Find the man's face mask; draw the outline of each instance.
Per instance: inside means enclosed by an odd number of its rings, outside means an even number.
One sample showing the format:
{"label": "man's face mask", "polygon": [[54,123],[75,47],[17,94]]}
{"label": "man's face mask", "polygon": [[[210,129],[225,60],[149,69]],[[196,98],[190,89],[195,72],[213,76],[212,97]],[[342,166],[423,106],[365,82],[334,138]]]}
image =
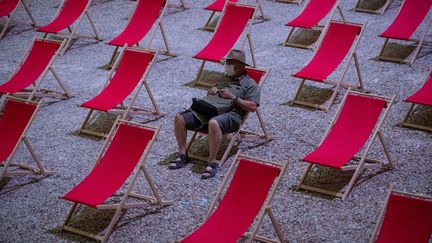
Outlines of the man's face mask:
{"label": "man's face mask", "polygon": [[234,65],[229,65],[225,63],[224,66],[224,70],[225,74],[229,76],[233,76],[235,73]]}

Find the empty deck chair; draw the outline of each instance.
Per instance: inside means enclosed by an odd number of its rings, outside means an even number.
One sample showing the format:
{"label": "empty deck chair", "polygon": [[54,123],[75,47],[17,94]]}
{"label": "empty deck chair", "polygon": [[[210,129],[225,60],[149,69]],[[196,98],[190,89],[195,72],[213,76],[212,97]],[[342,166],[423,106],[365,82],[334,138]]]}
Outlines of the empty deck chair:
{"label": "empty deck chair", "polygon": [[[64,37],[67,41],[61,53],[62,56],[70,46],[73,39],[80,38],[86,38],[95,39],[98,41],[102,40],[101,36],[97,33],[96,27],[92,18],[89,11],[89,8],[93,0],[63,0],[57,11],[57,12],[53,20],[48,24],[44,26],[37,29],[38,32],[44,33],[44,39],[50,34],[54,34],[58,36]],[[77,30],[85,14],[88,19],[90,24],[94,32],[94,35],[86,35],[78,33],[77,34]],[[61,32],[67,30],[66,34]],[[75,23],[74,27],[72,25]]]}
{"label": "empty deck chair", "polygon": [[430,242],[430,239],[432,231],[432,197],[419,195],[400,191],[394,190],[392,185],[389,191],[386,202],[382,210],[369,243],[380,242],[384,243],[387,242]]}
{"label": "empty deck chair", "polygon": [[411,105],[402,123],[402,127],[403,126],[424,130],[432,132],[432,127],[416,124],[407,121],[414,111],[415,106],[431,106],[432,108],[432,68],[431,68],[421,88],[414,94],[406,99],[404,100],[407,102],[411,103]]}
{"label": "empty deck chair", "polygon": [[[283,175],[287,167],[287,163],[282,165],[242,155],[237,155],[222,183],[211,205],[206,217],[206,221],[197,230],[187,237],[180,241],[183,243],[202,242],[236,242],[243,237],[247,237],[249,242],[256,240],[266,242],[285,242],[282,232],[271,209],[271,203]],[[266,214],[270,217],[273,228],[274,227],[278,240],[269,239],[257,235]],[[251,234],[244,234],[253,223],[255,218],[257,219]],[[229,187],[227,181],[232,177]]]}
{"label": "empty deck chair", "polygon": [[[238,131],[234,133],[230,141],[221,158],[218,162],[222,165],[228,157],[230,152],[235,144],[237,142],[241,140],[241,138],[257,138],[267,140],[267,141],[272,139],[269,135],[264,121],[264,117],[259,106],[257,108],[256,114],[261,127],[262,133],[258,133],[250,131],[243,129],[249,114],[246,114],[243,118],[242,124],[238,130]],[[253,79],[257,82],[261,89],[266,79],[270,69],[260,69],[249,67],[247,67],[247,75]],[[208,130],[195,130],[190,140],[187,145],[187,151],[189,151],[198,134],[208,134]],[[204,161],[208,161],[208,158],[190,153],[188,153],[188,157]]]}
{"label": "empty deck chair", "polygon": [[[147,76],[157,56],[157,52],[148,50],[131,47],[125,47],[117,59],[111,71],[101,92],[92,99],[82,104],[81,106],[90,109],[79,131],[91,135],[104,137],[106,134],[94,131],[87,128],[89,120],[95,110],[104,112],[121,113],[124,120],[130,114],[151,114],[159,116],[165,115],[165,113],[160,112],[146,79]],[[134,104],[140,93],[143,86],[144,86],[153,106],[153,109],[139,107],[135,107]],[[131,100],[126,107],[123,103],[126,98],[132,93]]]}
{"label": "empty deck chair", "polygon": [[[29,140],[26,135],[27,132],[32,123],[35,116],[39,109],[41,102],[35,102],[8,96],[6,99],[3,111],[3,114],[0,119],[0,167],[3,167],[0,174],[0,181],[5,177],[25,175],[33,174],[46,176],[53,173],[43,168],[41,160],[40,160],[33,149]],[[22,141],[28,150],[37,167],[26,164],[13,162],[14,156]]]}
{"label": "empty deck chair", "polygon": [[337,9],[343,21],[345,21],[345,18],[341,9],[339,5],[340,0],[309,0],[305,5],[299,16],[287,23],[286,26],[292,27],[290,32],[287,38],[284,43],[285,46],[288,46],[302,48],[311,48],[311,45],[306,45],[299,43],[294,43],[290,42],[295,32],[296,28],[311,29],[315,28],[322,29],[322,26],[318,26],[319,22],[323,19],[329,14],[328,22],[327,20],[325,26],[332,20],[335,12]]}
{"label": "empty deck chair", "polygon": [[368,0],[357,0],[356,6],[355,6],[354,10],[357,12],[363,12],[367,13],[383,15],[389,7],[393,0],[386,0],[384,4],[378,9],[370,9],[363,7],[361,6],[363,6],[369,2],[373,3],[372,2],[374,1]]}
{"label": "empty deck chair", "polygon": [[24,0],[3,0],[1,1],[0,2],[0,20],[1,18],[5,18],[7,19],[5,24],[4,24],[3,28],[0,33],[0,39],[2,39],[5,35],[10,27],[11,27],[13,19],[18,8],[20,4],[21,3],[28,15],[31,20],[34,27],[36,27],[36,22]]}
{"label": "empty deck chair", "polygon": [[[402,63],[409,63],[411,66],[417,58],[419,54],[432,23],[432,17],[426,25],[424,30],[420,34],[420,38],[410,38],[416,31],[426,17],[432,5],[432,1],[428,0],[404,0],[395,19],[389,27],[382,33],[378,36],[385,38],[385,41],[378,56],[378,60],[397,62]],[[385,50],[390,39],[394,39],[402,41],[406,41],[416,43],[417,45],[411,56],[405,59],[383,56]]]}
{"label": "empty deck chair", "polygon": [[162,17],[167,5],[167,0],[138,0],[136,7],[131,15],[127,24],[123,31],[115,38],[108,42],[109,45],[115,46],[115,49],[110,61],[109,65],[111,66],[114,61],[118,48],[122,47],[126,44],[129,46],[139,45],[139,43],[149,32],[153,28],[150,38],[146,46],[147,49],[149,49],[156,33],[157,29],[159,28],[162,34],[163,40],[165,45],[166,51],[161,52],[168,55],[175,56],[170,50],[164,29],[162,23]]}
{"label": "empty deck chair", "polygon": [[[319,146],[312,152],[301,160],[309,163],[305,173],[299,184],[298,188],[317,192],[345,199],[353,187],[360,174],[364,168],[391,168],[392,164],[392,159],[385,143],[381,128],[383,123],[394,100],[394,96],[390,98],[355,92],[349,90],[334,117]],[[339,169],[343,171],[352,170],[356,170],[344,192],[336,192],[313,186],[304,184],[304,182],[310,171],[313,165],[319,165],[327,167]],[[383,149],[387,162],[368,158],[368,154],[373,144],[378,137]],[[363,148],[365,149],[360,156],[355,156]],[[358,161],[358,163],[350,163],[350,161]]]}
{"label": "empty deck chair", "polygon": [[[61,229],[105,242],[109,236],[121,215],[122,210],[130,208],[140,208],[152,205],[163,207],[171,204],[162,200],[152,179],[146,168],[144,163],[159,133],[159,128],[151,127],[122,120],[117,119],[110,133],[94,163],[91,172],[77,185],[70,191],[61,198],[73,202],[73,205]],[[116,209],[115,213],[109,225],[103,234],[94,234],[67,225],[79,205],[84,205],[102,210]],[[142,195],[134,191],[137,180],[142,172],[149,185],[154,197],[150,197]],[[113,196],[120,196],[120,201],[112,203],[106,201]],[[127,185],[124,192],[119,192],[122,186],[129,177],[130,181]],[[129,198],[133,198],[144,202],[128,202]]]}
{"label": "empty deck chair", "polygon": [[[323,34],[323,38],[318,46],[318,48],[309,64],[301,70],[292,75],[302,80],[297,90],[292,103],[319,109],[323,109],[327,111],[332,105],[336,97],[340,87],[356,87],[363,90],[363,82],[359,68],[359,64],[356,52],[357,47],[363,32],[364,26],[360,24],[348,23],[344,23],[336,21],[331,21],[327,27]],[[334,85],[335,87],[333,93],[326,106],[303,101],[298,99],[304,84],[307,79],[319,83]],[[356,71],[359,83],[358,85],[346,83],[342,83],[350,66],[352,59],[354,59]],[[334,81],[328,80],[328,76],[332,74],[341,64],[345,58],[348,58],[346,63],[343,68],[342,73],[337,80]]]}
{"label": "empty deck chair", "polygon": [[[227,1],[227,0],[215,0],[215,1],[203,9],[207,10],[212,11],[203,29],[209,31],[214,31],[214,26],[211,26],[212,21],[214,17],[217,12],[222,12]],[[265,16],[262,5],[261,6],[260,0],[256,0],[256,4],[261,14],[261,16],[257,17],[263,20],[269,20],[270,18]],[[238,2],[238,0],[229,0],[230,2],[234,3]]]}
{"label": "empty deck chair", "polygon": [[[52,63],[65,44],[65,41],[61,42],[50,40],[35,38],[23,56],[16,69],[12,74],[10,79],[6,82],[0,85],[0,94],[13,94],[16,96],[24,96],[29,98],[30,100],[35,97],[67,98],[71,97],[71,95],[67,88],[54,69]],[[43,81],[48,72],[52,73],[54,77],[58,82],[63,91],[63,93],[52,90],[42,88]],[[25,89],[31,86],[33,86],[33,88],[29,90]]]}
{"label": "empty deck chair", "polygon": [[197,77],[193,85],[198,85],[209,86],[205,83],[199,81],[206,62],[208,61],[220,63],[222,60],[234,46],[246,28],[246,36],[240,49],[243,49],[248,41],[252,60],[254,66],[256,66],[255,56],[254,55],[251,35],[252,22],[254,18],[256,7],[252,6],[235,3],[227,2],[223,12],[221,13],[221,17],[214,34],[212,38],[206,46],[197,54],[193,57],[203,61],[198,71]]}

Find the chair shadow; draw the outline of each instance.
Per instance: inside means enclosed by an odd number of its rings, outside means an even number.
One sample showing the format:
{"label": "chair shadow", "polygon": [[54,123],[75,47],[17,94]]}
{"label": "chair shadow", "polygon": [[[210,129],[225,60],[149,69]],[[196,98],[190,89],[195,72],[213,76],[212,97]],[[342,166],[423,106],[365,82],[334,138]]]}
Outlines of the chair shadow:
{"label": "chair shadow", "polygon": [[[412,44],[406,45],[394,42],[390,43],[388,43],[382,54],[383,57],[400,59],[404,60],[406,59],[412,54],[416,47],[416,44]],[[392,62],[391,61],[379,59],[379,61],[390,62]],[[373,59],[378,60],[378,56]]]}
{"label": "chair shadow", "polygon": [[[326,103],[331,97],[333,93],[333,90],[329,88],[321,88],[314,86],[306,84],[305,84],[302,89],[298,98],[300,100],[319,105],[322,105]],[[315,109],[307,106],[305,106],[298,104],[293,104],[292,100],[289,101],[280,105],[296,106],[312,110],[316,110]]]}
{"label": "chair shadow", "polygon": [[[117,117],[118,116],[111,113],[105,112],[96,112],[96,114],[93,114],[89,121],[88,125],[86,128],[90,130],[103,133],[108,134],[113,126]],[[71,135],[75,135],[80,137],[93,139],[97,141],[99,141],[103,138],[99,137],[90,135],[89,134],[79,133],[79,129],[70,133]]]}
{"label": "chair shadow", "polygon": [[34,184],[39,182],[49,177],[50,175],[47,176],[38,178],[30,178],[30,181],[26,182],[21,184],[15,185],[9,188],[6,187],[9,181],[13,179],[10,177],[3,178],[0,182],[0,195],[1,195],[14,191],[18,190],[28,185]]}
{"label": "chair shadow", "polygon": [[[418,106],[417,106],[411,115],[407,120],[407,122],[424,126],[428,127],[432,127],[432,107],[420,105]],[[407,127],[405,128],[416,130],[418,129]]]}
{"label": "chair shadow", "polygon": [[361,1],[359,4],[359,8],[364,9],[372,10],[373,11],[378,10],[384,6],[386,4],[387,0],[369,0],[367,1]]}
{"label": "chair shadow", "polygon": [[[227,82],[229,82],[228,78],[221,72],[205,70],[203,70],[199,81],[201,83],[204,83],[210,86],[214,86],[218,81],[224,80]],[[200,83],[195,84],[196,80],[193,80],[185,84],[183,84],[183,86],[200,89],[205,90],[209,89],[209,87],[199,84]]]}
{"label": "chair shadow", "polygon": [[320,35],[322,31],[320,30],[308,29],[304,29],[302,28],[295,31],[290,39],[289,44],[297,44],[306,46],[310,46],[318,41]]}

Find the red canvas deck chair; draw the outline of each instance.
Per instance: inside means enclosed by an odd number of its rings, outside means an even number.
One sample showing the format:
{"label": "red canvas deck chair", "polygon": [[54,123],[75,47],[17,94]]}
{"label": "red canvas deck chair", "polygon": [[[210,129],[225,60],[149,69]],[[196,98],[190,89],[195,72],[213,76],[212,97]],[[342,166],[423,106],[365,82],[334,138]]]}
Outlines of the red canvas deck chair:
{"label": "red canvas deck chair", "polygon": [[[316,149],[301,160],[309,163],[305,173],[299,184],[298,188],[308,190],[342,198],[345,199],[355,184],[361,172],[366,168],[392,168],[392,159],[386,145],[381,129],[383,123],[394,100],[394,96],[390,98],[355,92],[349,89],[344,99],[323,138],[320,144]],[[304,184],[304,182],[310,171],[313,165],[319,165],[337,169],[344,171],[355,170],[354,174],[344,192],[336,192]],[[387,161],[382,161],[368,158],[368,154],[374,142],[378,137]],[[365,148],[361,155],[356,156],[363,148]]]}
{"label": "red canvas deck chair", "polygon": [[20,4],[21,2],[21,4],[24,8],[32,22],[32,26],[36,27],[36,22],[24,0],[3,0],[1,1],[0,2],[0,20],[1,18],[5,18],[7,19],[0,34],[0,39],[2,39],[5,35],[10,27],[11,27],[13,19],[18,8]]}
{"label": "red canvas deck chair", "polygon": [[[121,215],[123,209],[148,207],[150,205],[155,205],[162,207],[172,204],[162,200],[152,179],[146,168],[144,163],[159,133],[159,128],[152,127],[117,119],[110,133],[94,163],[92,171],[77,185],[61,198],[73,202],[73,206],[67,216],[62,228],[64,230],[105,242],[109,236]],[[115,209],[115,213],[109,225],[103,234],[94,234],[68,225],[75,211],[79,211],[79,206],[85,206],[83,205],[102,210],[110,210]],[[149,185],[154,197],[146,196],[134,191],[136,183],[142,171]],[[117,202],[109,203],[107,200],[114,197],[120,197]],[[119,192],[123,184],[124,185],[128,178],[130,179],[128,184],[124,186],[126,190],[123,192]],[[128,202],[131,198],[137,199],[134,202]],[[135,202],[140,199],[141,202]]]}
{"label": "red canvas deck chair", "polygon": [[[159,108],[154,98],[147,82],[146,78],[157,56],[157,51],[146,50],[135,47],[127,47],[125,46],[112,68],[102,91],[92,99],[82,104],[80,106],[90,109],[80,129],[80,133],[84,133],[96,136],[104,137],[106,134],[94,131],[87,128],[90,118],[95,110],[105,112],[118,113],[122,114],[124,120],[130,114],[138,115],[147,114],[151,114],[159,116],[165,115],[165,113],[160,112]],[[136,107],[134,104],[140,93],[143,85],[151,101],[153,108]],[[124,104],[125,99],[131,95],[131,99],[127,107]]]}
{"label": "red canvas deck chair", "polygon": [[236,3],[227,2],[222,13],[214,34],[212,38],[206,46],[197,54],[192,57],[203,61],[199,69],[196,80],[194,81],[194,85],[199,85],[208,86],[208,84],[200,81],[200,77],[204,68],[204,66],[207,61],[220,63],[222,60],[234,46],[246,28],[246,36],[240,49],[245,49],[246,42],[248,42],[252,60],[254,67],[256,64],[251,36],[252,24],[256,11],[256,7],[253,6]]}
{"label": "red canvas deck chair", "polygon": [[[240,141],[243,138],[256,138],[263,139],[267,141],[272,139],[269,135],[264,121],[264,117],[259,106],[257,108],[256,114],[261,127],[262,133],[258,133],[250,131],[243,129],[249,114],[246,114],[243,118],[242,124],[237,132],[234,133],[230,141],[221,158],[218,162],[222,164],[228,159],[229,154],[236,142]],[[261,89],[266,79],[270,69],[260,69],[249,67],[247,67],[247,74],[253,79],[257,82]],[[205,130],[195,130],[190,140],[187,145],[187,152],[190,149],[198,134],[202,134],[207,135],[209,131]],[[190,153],[188,153],[188,157],[204,161],[207,161],[208,158]]]}
{"label": "red canvas deck chair", "polygon": [[[356,50],[362,35],[364,29],[364,25],[351,23],[346,23],[335,21],[331,21],[324,31],[323,38],[318,46],[318,48],[309,64],[301,70],[292,76],[302,80],[297,90],[292,103],[328,111],[332,105],[336,97],[340,87],[348,88],[349,87],[355,87],[363,90],[363,82],[359,66]],[[298,98],[306,80],[310,80],[318,83],[329,84],[335,86],[332,95],[326,105],[320,105],[300,100]],[[354,58],[355,66],[359,84],[357,85],[342,82]],[[346,63],[343,68],[342,73],[336,81],[328,80],[328,76],[334,72],[341,64],[345,58],[348,58]]]}
{"label": "red canvas deck chair", "polygon": [[[426,17],[432,5],[432,1],[428,0],[404,0],[395,19],[391,25],[382,33],[378,36],[385,38],[385,41],[378,56],[378,60],[397,62],[402,63],[409,63],[411,66],[417,58],[423,45],[424,45],[426,41],[425,39],[428,33],[432,23],[432,19],[431,17],[422,33],[420,33],[420,38],[410,38],[416,31]],[[387,46],[390,39],[395,39],[395,40],[412,42],[418,44],[410,57],[405,59],[383,56],[384,51]]]}
{"label": "red canvas deck chair", "polygon": [[114,62],[115,56],[119,47],[123,47],[126,43],[129,46],[139,46],[140,40],[144,38],[150,31],[153,27],[153,29],[150,34],[150,39],[146,45],[146,49],[149,49],[153,40],[157,30],[160,29],[162,35],[166,50],[162,53],[173,56],[174,55],[170,50],[164,29],[162,23],[162,17],[167,5],[167,0],[138,0],[137,4],[135,9],[131,15],[127,24],[123,31],[115,38],[108,42],[109,45],[115,46],[115,49],[110,61],[110,66]]}
{"label": "red canvas deck chair", "polygon": [[369,9],[362,7],[361,6],[367,2],[373,2],[370,0],[357,0],[356,6],[355,6],[354,10],[357,12],[361,12],[375,14],[382,15],[386,12],[393,0],[386,0],[383,6],[382,6],[378,9]]}
{"label": "red canvas deck chair", "polygon": [[432,231],[432,197],[419,195],[395,190],[391,187],[388,194],[386,202],[380,215],[369,243],[379,242],[380,243],[391,242],[395,243],[410,242],[430,242]]}
{"label": "red canvas deck chair", "polygon": [[[57,11],[57,12],[53,20],[48,24],[44,26],[37,29],[38,32],[44,33],[44,39],[50,34],[54,34],[58,36],[64,37],[66,39],[66,43],[61,53],[62,56],[70,46],[73,39],[80,38],[86,38],[95,39],[98,41],[102,40],[101,36],[97,33],[96,27],[92,18],[89,11],[89,8],[93,0],[63,0]],[[77,30],[85,14],[86,18],[87,17],[94,33],[94,35],[88,35],[77,33]],[[72,25],[75,23],[74,27]],[[66,30],[66,32],[62,31]]]}
{"label": "red canvas deck chair", "polygon": [[[41,161],[36,154],[26,134],[34,118],[40,107],[41,102],[35,102],[8,96],[6,99],[3,111],[3,115],[0,119],[0,167],[2,167],[0,175],[0,181],[5,177],[27,175],[32,174],[46,176],[53,173],[44,169]],[[12,162],[12,161],[22,141],[28,150],[37,167],[26,164]]]}
{"label": "red canvas deck chair", "polygon": [[[63,99],[71,97],[71,95],[67,88],[54,69],[52,65],[55,58],[64,46],[66,41],[61,42],[50,40],[35,38],[25,53],[14,72],[12,73],[11,78],[0,86],[0,94],[12,94],[16,96],[25,96],[30,100],[34,97],[47,97]],[[48,72],[51,72],[63,91],[63,93],[52,90],[42,88],[42,84]],[[26,90],[29,86],[33,86],[33,88]]]}
{"label": "red canvas deck chair", "polygon": [[332,19],[337,9],[343,21],[345,21],[345,18],[341,9],[339,5],[340,0],[308,0],[300,14],[294,19],[287,23],[286,26],[292,27],[289,33],[287,38],[284,43],[284,46],[287,46],[301,48],[305,48],[312,49],[311,45],[306,45],[299,43],[294,43],[290,42],[296,29],[321,29],[324,27],[317,24],[329,14],[328,20],[324,26],[326,26]]}
{"label": "red canvas deck chair", "polygon": [[[213,201],[207,214],[205,222],[197,230],[187,237],[180,241],[183,243],[202,242],[236,242],[243,237],[248,238],[248,243],[256,240],[264,242],[285,242],[282,232],[271,209],[271,203],[283,175],[287,167],[287,163],[281,165],[255,158],[237,154],[236,158],[227,173]],[[271,239],[257,235],[266,215],[268,215],[275,230],[278,240]],[[256,223],[250,234],[246,232],[253,223],[256,218]],[[227,181],[232,177],[229,187]]]}
{"label": "red canvas deck chair", "polygon": [[407,102],[411,103],[409,110],[404,119],[402,123],[402,127],[403,126],[424,130],[432,132],[432,127],[425,126],[417,124],[412,123],[407,121],[414,111],[415,106],[431,106],[432,108],[432,68],[431,68],[421,88],[415,93],[411,96],[404,100]]}
{"label": "red canvas deck chair", "polygon": [[[211,26],[212,20],[213,20],[216,13],[219,12],[219,13],[223,11],[225,5],[228,0],[216,0],[213,3],[204,8],[206,10],[212,11],[212,12],[205,25],[204,26],[204,30],[210,31],[214,31],[214,26]],[[256,4],[261,14],[262,15],[257,18],[264,20],[269,20],[270,18],[265,16],[262,5],[261,4],[259,0],[256,0]],[[237,3],[239,1],[237,0],[229,0],[229,1],[233,3]]]}

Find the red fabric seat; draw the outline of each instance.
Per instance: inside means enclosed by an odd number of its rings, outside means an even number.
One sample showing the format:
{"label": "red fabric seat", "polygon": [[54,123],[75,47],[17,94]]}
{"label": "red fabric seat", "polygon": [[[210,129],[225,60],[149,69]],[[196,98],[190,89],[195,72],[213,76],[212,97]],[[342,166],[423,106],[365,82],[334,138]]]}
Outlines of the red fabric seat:
{"label": "red fabric seat", "polygon": [[[216,0],[216,1],[204,8],[207,10],[219,12],[222,12],[225,4],[227,0]],[[228,0],[233,3],[234,3],[238,2],[238,0]]]}
{"label": "red fabric seat", "polygon": [[0,164],[3,164],[6,159],[11,155],[11,153],[19,141],[25,130],[37,108],[37,105],[30,103],[26,103],[18,101],[12,99],[8,99],[6,103],[3,111],[3,115],[0,119]]}
{"label": "red fabric seat", "polygon": [[328,135],[318,148],[306,156],[303,160],[304,161],[336,168],[340,168],[352,159],[355,155],[364,145],[370,136],[386,104],[385,100],[370,97],[348,94],[347,98],[336,122]]}
{"label": "red fabric seat", "polygon": [[56,42],[39,39],[35,39],[33,43],[32,47],[26,59],[22,65],[19,69],[13,76],[10,80],[0,86],[0,93],[15,93],[29,86],[37,80],[47,67],[52,59],[56,56],[55,55],[61,44]]}
{"label": "red fabric seat", "polygon": [[432,76],[429,76],[429,78],[423,86],[414,94],[406,99],[405,101],[413,103],[425,105],[430,106],[432,106]]}
{"label": "red fabric seat", "polygon": [[218,207],[203,225],[193,233],[182,241],[183,243],[204,242],[235,242],[240,239],[245,232],[250,226],[259,212],[267,196],[274,181],[280,173],[280,169],[272,166],[261,164],[243,159],[241,159],[234,175],[232,181]]}
{"label": "red fabric seat", "polygon": [[94,207],[100,205],[119,189],[124,183],[136,166],[139,161],[149,142],[154,137],[154,131],[145,128],[141,128],[130,125],[120,124],[111,143],[102,158],[92,171],[82,181],[63,197],[64,199]]}
{"label": "red fabric seat", "polygon": [[19,0],[4,0],[0,1],[0,17],[5,17],[9,15],[17,6],[19,4]]}
{"label": "red fabric seat", "polygon": [[53,33],[55,34],[65,29],[70,26],[83,14],[85,10],[89,0],[66,0],[63,7],[58,14],[50,23],[45,26],[38,28],[37,31],[42,32],[49,33]]}
{"label": "red fabric seat", "polygon": [[107,43],[110,45],[119,46],[123,46],[128,43],[128,46],[132,46],[138,43],[141,39],[145,37],[155,22],[158,18],[160,13],[166,4],[166,0],[140,0],[137,4],[136,8],[129,22],[125,28],[117,37]]}
{"label": "red fabric seat", "polygon": [[415,242],[429,242],[432,231],[432,200],[424,200],[396,194],[392,192],[389,199],[385,213],[383,222],[376,242],[381,243],[392,242],[392,243]]}
{"label": "red fabric seat", "polygon": [[337,0],[311,0],[301,13],[297,17],[286,24],[288,26],[304,28],[310,29],[319,23],[330,11],[334,6]]}
{"label": "red fabric seat", "polygon": [[209,43],[197,54],[193,57],[195,58],[207,61],[220,62],[227,54],[232,48],[235,44],[242,33],[250,18],[252,18],[254,12],[254,8],[246,6],[236,5],[228,2],[225,12],[217,29]]}
{"label": "red fabric seat", "polygon": [[115,74],[108,84],[97,96],[81,105],[83,107],[104,111],[109,111],[126,99],[126,98],[135,88],[148,68],[149,63],[153,60],[155,53],[138,50],[126,49]]}
{"label": "red fabric seat", "polygon": [[408,40],[411,36],[416,30],[426,16],[429,11],[432,4],[432,0],[404,0],[399,13],[396,17],[392,23],[384,32],[379,35],[382,37],[396,39],[404,40]]}
{"label": "red fabric seat", "polygon": [[328,30],[321,44],[321,45],[308,65],[298,72],[293,75],[295,77],[322,82],[337,68],[344,59],[350,50],[357,36],[361,31],[361,27],[356,25],[336,22],[331,22],[329,25]]}
{"label": "red fabric seat", "polygon": [[260,84],[262,78],[266,73],[265,71],[261,70],[252,69],[247,67],[246,66],[247,75],[257,82],[257,84]]}

